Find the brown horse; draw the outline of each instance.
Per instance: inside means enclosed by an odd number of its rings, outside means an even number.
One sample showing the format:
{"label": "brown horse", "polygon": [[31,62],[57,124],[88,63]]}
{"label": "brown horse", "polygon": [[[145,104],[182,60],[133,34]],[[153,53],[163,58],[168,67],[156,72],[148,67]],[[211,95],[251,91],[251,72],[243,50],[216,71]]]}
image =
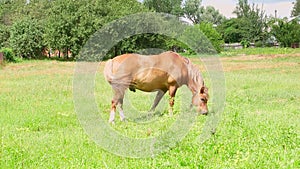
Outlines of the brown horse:
{"label": "brown horse", "polygon": [[187,85],[193,94],[192,101],[192,105],[196,106],[199,113],[204,114],[208,113],[207,103],[208,99],[208,89],[204,86],[204,82],[200,72],[191,62],[189,59],[185,58],[174,52],[165,52],[158,55],[151,55],[147,56],[136,54],[126,54],[118,56],[106,62],[104,72],[105,77],[112,87],[114,94],[111,105],[111,109],[109,123],[114,122],[116,107],[120,105],[120,117],[123,122],[125,118],[123,111],[123,101],[125,90],[129,88],[130,90],[135,92],[136,89],[147,92],[158,92],[151,108],[152,112],[157,106],[161,99],[168,90],[170,97],[169,103],[171,112],[173,111],[174,99],[176,90],[183,85]]}

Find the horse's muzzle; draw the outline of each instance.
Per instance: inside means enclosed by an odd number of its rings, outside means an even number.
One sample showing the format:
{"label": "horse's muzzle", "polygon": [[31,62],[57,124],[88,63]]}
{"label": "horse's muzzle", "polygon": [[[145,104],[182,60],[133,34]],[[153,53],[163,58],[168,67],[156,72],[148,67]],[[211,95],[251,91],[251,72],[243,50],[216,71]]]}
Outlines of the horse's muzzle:
{"label": "horse's muzzle", "polygon": [[208,111],[201,111],[200,114],[203,115],[208,115]]}

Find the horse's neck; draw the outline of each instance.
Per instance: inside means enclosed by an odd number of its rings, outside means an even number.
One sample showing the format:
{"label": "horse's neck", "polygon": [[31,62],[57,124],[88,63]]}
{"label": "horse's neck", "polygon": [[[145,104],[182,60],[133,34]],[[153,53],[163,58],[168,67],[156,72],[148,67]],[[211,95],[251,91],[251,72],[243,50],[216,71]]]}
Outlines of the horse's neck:
{"label": "horse's neck", "polygon": [[194,81],[190,81],[187,85],[189,89],[190,89],[193,94],[199,93],[201,88],[201,86]]}
{"label": "horse's neck", "polygon": [[199,93],[201,88],[202,87],[204,83],[201,75],[198,69],[192,65],[190,68],[189,73],[189,78],[188,83],[187,85],[189,89],[190,89],[193,94]]}

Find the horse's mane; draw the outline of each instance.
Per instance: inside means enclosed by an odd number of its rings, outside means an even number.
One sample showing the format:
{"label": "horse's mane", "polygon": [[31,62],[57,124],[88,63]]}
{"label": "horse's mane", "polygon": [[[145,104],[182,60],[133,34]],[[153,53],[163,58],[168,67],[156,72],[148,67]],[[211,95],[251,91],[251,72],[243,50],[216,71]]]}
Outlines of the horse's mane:
{"label": "horse's mane", "polygon": [[192,81],[201,86],[204,86],[204,81],[201,73],[198,67],[195,65],[191,63],[189,65],[189,72],[188,72],[190,77],[192,80]]}

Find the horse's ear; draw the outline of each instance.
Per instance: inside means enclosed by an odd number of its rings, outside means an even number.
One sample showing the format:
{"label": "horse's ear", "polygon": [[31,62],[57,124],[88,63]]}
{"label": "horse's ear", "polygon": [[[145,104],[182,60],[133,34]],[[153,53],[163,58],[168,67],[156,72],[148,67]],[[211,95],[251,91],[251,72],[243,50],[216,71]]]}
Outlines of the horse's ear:
{"label": "horse's ear", "polygon": [[202,88],[201,86],[200,94],[203,94],[208,93],[208,88],[204,86]]}
{"label": "horse's ear", "polygon": [[189,64],[190,62],[190,60],[188,58],[184,57],[183,57],[186,64]]}

